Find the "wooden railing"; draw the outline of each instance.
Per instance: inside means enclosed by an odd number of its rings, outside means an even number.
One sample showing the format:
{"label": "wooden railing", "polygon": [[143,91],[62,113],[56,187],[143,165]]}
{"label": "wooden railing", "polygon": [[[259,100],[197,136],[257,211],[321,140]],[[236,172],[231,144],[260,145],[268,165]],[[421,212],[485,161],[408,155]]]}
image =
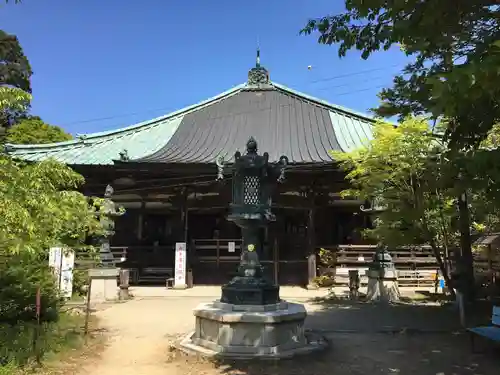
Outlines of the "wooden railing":
{"label": "wooden railing", "polygon": [[[196,239],[191,242],[190,250],[192,255],[196,262],[204,263],[205,262],[213,262],[218,263],[239,261],[240,257],[242,243],[242,239]],[[230,252],[231,249],[229,243],[234,242],[234,252]]]}
{"label": "wooden railing", "polygon": [[[78,269],[84,270],[92,268],[97,267],[101,262],[99,258],[99,253],[92,253],[81,251],[75,253],[75,268]],[[114,264],[119,263],[126,258],[127,252],[127,247],[111,247],[110,250],[113,256],[113,260],[109,262]]]}
{"label": "wooden railing", "polygon": [[[399,281],[402,286],[430,286],[434,285],[438,264],[430,246],[407,246],[389,250],[399,275]],[[358,270],[360,274],[361,284],[367,284],[367,278],[365,274],[369,264],[372,260],[376,249],[376,245],[334,245],[317,247],[333,251],[335,255],[335,265],[330,265],[330,267],[319,265],[319,275],[329,274],[334,276],[336,285],[348,285],[348,270]]]}
{"label": "wooden railing", "polygon": [[[402,247],[389,251],[395,264],[403,268],[437,268],[437,262],[431,248],[426,246],[419,247]],[[334,246],[326,246],[320,247],[333,251],[336,257],[337,267],[361,266],[370,262],[372,259],[376,250],[376,245],[338,245]]]}

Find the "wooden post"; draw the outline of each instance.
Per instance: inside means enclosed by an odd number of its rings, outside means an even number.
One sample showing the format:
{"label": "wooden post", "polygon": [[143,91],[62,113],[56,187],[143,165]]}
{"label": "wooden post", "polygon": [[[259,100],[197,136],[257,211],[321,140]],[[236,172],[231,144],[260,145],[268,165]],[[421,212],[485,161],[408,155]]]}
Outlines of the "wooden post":
{"label": "wooden post", "polygon": [[119,274],[119,283],[120,281],[119,290],[119,300],[127,300],[130,298],[129,291],[129,277],[130,273],[128,269],[120,269]]}
{"label": "wooden post", "polygon": [[275,237],[274,242],[273,256],[274,274],[274,280],[276,285],[280,284],[279,283],[279,274],[278,276],[279,270],[279,254],[278,241],[277,237]]}
{"label": "wooden post", "polygon": [[218,237],[216,240],[216,260],[217,270],[219,270],[220,264],[220,245]]}
{"label": "wooden post", "polygon": [[315,220],[314,193],[311,193],[311,207],[308,213],[308,247],[307,266],[308,278],[307,289],[318,289],[318,286],[313,282],[316,277],[316,270],[317,266],[316,264],[316,260],[315,241],[316,243],[315,234]]}
{"label": "wooden post", "polygon": [[84,333],[87,337],[89,330],[90,308],[91,302],[91,295],[92,281],[92,277],[89,277],[88,282],[88,289],[87,293],[86,310],[85,314]]}
{"label": "wooden post", "polygon": [[145,202],[143,198],[141,198],[141,206],[139,212],[137,226],[137,240],[141,243],[143,236],[143,224],[145,208],[146,203]]}
{"label": "wooden post", "polygon": [[357,300],[359,295],[360,278],[359,277],[359,270],[350,270],[348,271],[349,279],[349,296],[351,300]]}
{"label": "wooden post", "polygon": [[464,284],[466,291],[462,290],[462,293],[467,293],[463,297],[469,300],[474,299],[474,275],[473,266],[472,243],[470,231],[470,217],[468,204],[468,200],[466,192],[463,192],[458,199],[459,217],[461,260],[463,274],[459,276],[464,278]]}
{"label": "wooden post", "polygon": [[37,288],[36,297],[35,307],[36,309],[36,320],[37,322],[34,333],[33,346],[33,350],[35,354],[36,362],[39,366],[41,362],[41,356],[40,349],[38,343],[40,335],[41,323],[40,319],[41,315],[41,291],[40,287]]}
{"label": "wooden post", "polygon": [[181,241],[187,244],[188,240],[188,196],[189,192],[187,188],[183,188],[181,192],[180,203],[180,223],[182,223],[183,232],[182,233],[182,237]]}

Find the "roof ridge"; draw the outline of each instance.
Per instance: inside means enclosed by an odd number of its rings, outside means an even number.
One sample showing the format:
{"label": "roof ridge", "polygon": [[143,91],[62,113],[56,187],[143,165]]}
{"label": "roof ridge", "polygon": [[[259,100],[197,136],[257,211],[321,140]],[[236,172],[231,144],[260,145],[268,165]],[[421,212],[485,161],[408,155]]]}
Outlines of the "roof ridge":
{"label": "roof ridge", "polygon": [[375,122],[376,118],[367,114],[362,113],[339,105],[333,104],[329,102],[315,97],[296,90],[281,84],[272,81],[272,85],[276,88],[285,92],[309,101],[315,102],[317,104],[322,105],[328,108],[344,113],[344,114],[356,116],[362,118],[371,122]]}
{"label": "roof ridge", "polygon": [[180,109],[150,120],[145,121],[125,127],[111,130],[85,134],[79,134],[72,140],[54,143],[38,144],[18,144],[6,143],[4,146],[10,150],[29,149],[52,149],[56,147],[60,147],[78,144],[82,142],[114,135],[118,135],[126,132],[144,128],[151,126],[157,123],[168,119],[172,119],[187,112],[193,111],[238,92],[247,85],[243,83],[221,93],[197,103]]}

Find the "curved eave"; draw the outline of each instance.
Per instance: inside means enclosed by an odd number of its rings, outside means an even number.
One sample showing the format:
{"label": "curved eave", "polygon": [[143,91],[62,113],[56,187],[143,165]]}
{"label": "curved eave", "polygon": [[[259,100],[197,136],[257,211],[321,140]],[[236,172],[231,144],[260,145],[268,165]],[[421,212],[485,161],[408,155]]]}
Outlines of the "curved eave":
{"label": "curved eave", "polygon": [[214,97],[157,118],[126,127],[109,131],[100,132],[77,136],[77,139],[63,142],[37,145],[24,145],[8,144],[4,145],[5,152],[14,157],[28,161],[38,161],[53,158],[61,162],[71,165],[111,165],[121,152],[127,150],[129,158],[139,158],[154,152],[167,143],[180,124],[184,115],[197,110],[238,92],[246,85],[241,84]]}

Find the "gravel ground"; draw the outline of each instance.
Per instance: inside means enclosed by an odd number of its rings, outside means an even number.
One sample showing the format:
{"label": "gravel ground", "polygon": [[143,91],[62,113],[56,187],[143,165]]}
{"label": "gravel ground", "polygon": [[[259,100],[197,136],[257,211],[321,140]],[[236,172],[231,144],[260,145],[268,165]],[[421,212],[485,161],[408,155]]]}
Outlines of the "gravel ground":
{"label": "gravel ground", "polygon": [[125,375],[186,375],[191,374],[206,375],[229,374],[266,375],[304,374],[319,375],[368,374],[463,375],[500,375],[500,355],[487,353],[472,355],[466,336],[456,332],[457,317],[455,311],[430,305],[385,307],[362,304],[305,302],[308,313],[307,326],[324,332],[331,342],[331,347],[327,352],[313,356],[283,361],[223,362],[216,363],[185,356],[172,349],[172,342],[193,329],[194,319],[192,311],[199,303],[213,301],[213,296],[188,296],[172,297],[137,298],[126,303],[109,305],[95,313],[109,335],[108,344],[95,359],[87,358],[77,370],[66,374]]}

